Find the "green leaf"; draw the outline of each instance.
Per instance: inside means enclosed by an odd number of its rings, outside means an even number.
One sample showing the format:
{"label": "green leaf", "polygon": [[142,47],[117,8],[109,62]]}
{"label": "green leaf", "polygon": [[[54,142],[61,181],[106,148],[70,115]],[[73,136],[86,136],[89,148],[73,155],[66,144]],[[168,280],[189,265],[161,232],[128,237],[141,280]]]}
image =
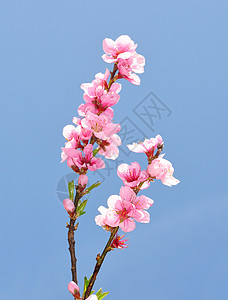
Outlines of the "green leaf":
{"label": "green leaf", "polygon": [[82,214],[81,212],[79,216],[81,216],[85,214],[86,212],[87,211],[83,211]]}
{"label": "green leaf", "polygon": [[102,288],[100,288],[96,294],[97,298],[98,297],[102,294]]}
{"label": "green leaf", "polygon": [[84,210],[86,206],[88,200],[85,200],[79,204],[77,208],[77,214],[80,216],[85,213]]}
{"label": "green leaf", "polygon": [[84,294],[86,290],[88,285],[89,281],[85,275],[84,280]]}
{"label": "green leaf", "polygon": [[70,181],[72,182],[68,182],[68,185],[69,197],[73,202],[74,200],[74,190],[75,188],[74,181]]}
{"label": "green leaf", "polygon": [[97,182],[93,184],[85,190],[85,194],[87,194],[91,192],[91,190],[97,187],[102,183],[98,181]]}
{"label": "green leaf", "polygon": [[101,294],[98,299],[99,300],[101,300],[109,294],[109,292],[104,292],[106,293]]}
{"label": "green leaf", "polygon": [[104,292],[104,294],[102,288],[100,288],[96,294],[96,295],[98,299],[99,300],[101,300],[109,294],[109,292]]}
{"label": "green leaf", "polygon": [[[88,286],[90,280],[92,276],[91,274],[91,276],[88,280],[86,276],[84,278],[84,289],[83,294],[84,294]],[[94,293],[94,291],[93,289],[90,293],[90,294]]]}
{"label": "green leaf", "polygon": [[93,156],[96,156],[97,152],[98,154],[99,148],[99,147],[93,150]]}

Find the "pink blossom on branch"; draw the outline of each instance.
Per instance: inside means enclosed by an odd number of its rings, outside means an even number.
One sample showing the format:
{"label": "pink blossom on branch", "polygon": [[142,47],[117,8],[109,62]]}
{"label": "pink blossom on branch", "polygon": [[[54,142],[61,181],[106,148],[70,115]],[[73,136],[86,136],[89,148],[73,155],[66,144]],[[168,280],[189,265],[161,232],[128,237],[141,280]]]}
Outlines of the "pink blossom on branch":
{"label": "pink blossom on branch", "polygon": [[132,217],[134,216],[134,212],[135,212],[134,206],[130,203],[121,200],[121,198],[117,195],[113,195],[109,197],[108,201],[109,207],[107,208],[100,206],[97,210],[102,214],[95,217],[95,221],[97,225],[102,226],[106,226],[115,227],[119,226],[123,231],[128,232],[129,232],[135,229],[135,222]]}
{"label": "pink blossom on branch", "polygon": [[121,57],[119,58],[117,66],[119,70],[119,78],[124,78],[133,84],[138,85],[140,85],[140,80],[139,76],[134,73],[140,73],[140,74],[144,72],[145,60],[146,59],[142,56],[136,53],[133,55],[121,55]]}
{"label": "pink blossom on branch", "polygon": [[111,227],[115,227],[119,226],[123,231],[128,232],[129,232],[135,229],[135,223],[134,218],[137,218],[136,211],[133,205],[129,202],[123,200],[117,195],[113,195],[109,197],[107,202],[108,202],[109,209],[108,209],[104,220],[105,224]]}
{"label": "pink blossom on branch", "polygon": [[118,83],[113,83],[109,90],[108,87],[107,79],[109,76],[109,72],[107,69],[105,74],[100,73],[96,74],[95,78],[96,79],[91,82],[93,83],[85,83],[81,85],[81,87],[84,91],[84,93],[83,97],[85,101],[85,102],[93,104],[95,109],[97,109],[101,111],[103,111],[109,107],[114,105],[118,102],[120,97],[118,94],[119,93],[121,89],[121,85]]}
{"label": "pink blossom on branch", "polygon": [[67,161],[67,157],[68,157],[63,150],[65,148],[74,149],[78,148],[78,147],[80,143],[80,141],[76,141],[74,137],[72,140],[65,143],[65,147],[64,148],[60,148],[62,149],[61,158],[62,158],[61,163],[65,161],[66,159]]}
{"label": "pink blossom on branch", "polygon": [[144,72],[145,60],[143,56],[136,53],[135,49],[137,48],[137,44],[134,43],[128,35],[122,35],[114,41],[108,38],[103,41],[103,49],[105,53],[102,57],[105,62],[110,63],[116,63],[119,71],[118,78],[124,78],[134,84],[139,85],[140,83],[140,78],[134,73],[138,73],[140,74]]}
{"label": "pink blossom on branch", "polygon": [[84,118],[88,112],[92,112],[93,114],[102,115],[106,116],[109,120],[113,120],[112,119],[114,115],[113,109],[110,107],[107,108],[101,113],[99,108],[95,108],[97,107],[92,103],[88,103],[90,102],[83,104],[83,103],[79,105],[78,110],[79,117],[80,116]]}
{"label": "pink blossom on branch", "polygon": [[153,205],[154,201],[148,197],[143,195],[139,196],[137,196],[135,192],[128,186],[122,186],[120,190],[120,195],[122,199],[131,203],[134,204],[135,208],[138,210],[148,209]]}
{"label": "pink blossom on branch", "polygon": [[155,158],[147,168],[147,170],[151,177],[154,177],[161,180],[163,184],[168,186],[177,185],[180,181],[173,176],[174,170],[174,169],[172,166],[171,162],[170,162],[162,157],[165,155],[160,155],[156,160]]}
{"label": "pink blossom on branch", "polygon": [[82,123],[83,128],[85,128],[89,130],[92,130],[94,135],[95,136],[100,139],[104,139],[108,138],[112,135],[120,131],[121,127],[120,128],[120,124],[115,124],[110,121],[106,116],[102,114],[100,115],[99,116],[89,111],[84,118],[81,123]]}
{"label": "pink blossom on branch", "polygon": [[121,188],[120,195],[112,195],[108,198],[107,202],[108,204],[108,208],[101,206],[97,210],[102,214],[97,216],[96,216],[95,220],[97,225],[102,226],[106,226],[115,227],[119,226],[124,232],[129,232],[135,229],[135,221],[143,223],[149,223],[150,219],[149,213],[144,210],[147,209],[153,204],[153,200],[145,196],[136,196],[135,192],[130,188],[130,187],[126,186]]}
{"label": "pink blossom on branch", "polygon": [[[92,130],[86,129],[79,125],[76,127],[72,125],[66,125],[63,129],[63,135],[66,139],[67,141],[65,144],[65,148],[72,148],[76,149],[80,147],[81,144],[79,143],[82,141],[87,141],[91,138],[92,134]],[[63,155],[62,159],[65,160],[64,157],[67,158]],[[81,120],[80,119],[76,118],[79,119],[76,121],[80,120],[80,124],[81,122]]]}
{"label": "pink blossom on branch", "polygon": [[80,141],[87,141],[91,138],[92,134],[93,133],[91,129],[84,128],[80,125],[79,124],[76,128],[77,133]]}
{"label": "pink blossom on branch", "polygon": [[78,136],[75,126],[71,125],[66,125],[63,129],[62,135],[63,133],[63,135],[67,141],[71,141],[74,138]]}
{"label": "pink blossom on branch", "polygon": [[155,138],[145,139],[144,142],[135,143],[127,145],[128,149],[133,152],[138,153],[145,153],[148,157],[152,157],[159,144],[161,145],[163,144],[163,140],[161,136],[159,135],[158,134]]}
{"label": "pink blossom on branch", "polygon": [[103,156],[107,159],[110,159],[115,160],[119,155],[119,151],[118,146],[122,145],[121,144],[121,140],[120,137],[116,134],[114,134],[107,139],[106,138],[106,143],[108,143],[109,144],[105,146],[105,149],[100,148],[99,152],[97,152],[101,155],[105,155]]}
{"label": "pink blossom on branch", "polygon": [[[67,157],[67,165],[70,167],[82,168],[86,171],[88,169],[91,171],[95,171],[98,169],[102,169],[106,166],[105,165],[104,161],[100,158],[93,157],[93,146],[92,144],[88,144],[83,150],[83,152],[80,151],[72,148],[62,148],[62,150],[65,154]],[[82,153],[83,154],[85,155],[83,157]]]}
{"label": "pink blossom on branch", "polygon": [[128,35],[122,35],[119,37],[114,41],[112,39],[108,38],[104,39],[103,44],[103,49],[106,54],[105,53],[102,57],[105,62],[109,63],[113,63],[118,61],[119,55],[123,53],[127,53],[131,54],[135,53],[135,49],[137,48],[137,44],[134,44],[134,43]]}
{"label": "pink blossom on branch", "polygon": [[124,163],[118,166],[117,173],[118,176],[123,180],[124,184],[133,188],[137,186],[138,186],[138,184],[147,180],[149,176],[148,172],[146,170],[142,171],[141,172],[141,167],[139,163],[135,162],[134,162],[129,165],[125,163]]}

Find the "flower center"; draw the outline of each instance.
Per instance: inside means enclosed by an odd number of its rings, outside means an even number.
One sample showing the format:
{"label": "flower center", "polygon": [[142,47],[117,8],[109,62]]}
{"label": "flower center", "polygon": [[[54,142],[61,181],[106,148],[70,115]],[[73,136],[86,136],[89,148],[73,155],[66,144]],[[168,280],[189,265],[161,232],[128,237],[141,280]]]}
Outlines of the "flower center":
{"label": "flower center", "polygon": [[96,132],[98,132],[102,131],[105,125],[106,125],[106,121],[104,118],[103,120],[99,119],[97,120],[90,120],[90,124],[92,129]]}
{"label": "flower center", "polygon": [[139,178],[140,172],[134,168],[127,170],[127,172],[125,172],[124,176],[126,180],[126,181],[131,182],[137,180]]}

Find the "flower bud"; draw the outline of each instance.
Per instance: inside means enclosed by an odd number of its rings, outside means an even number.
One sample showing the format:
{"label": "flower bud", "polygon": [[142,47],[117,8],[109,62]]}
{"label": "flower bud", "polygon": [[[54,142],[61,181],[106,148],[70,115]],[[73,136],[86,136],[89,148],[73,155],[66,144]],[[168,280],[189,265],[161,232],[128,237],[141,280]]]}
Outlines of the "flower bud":
{"label": "flower bud", "polygon": [[75,207],[73,201],[70,199],[64,199],[63,203],[64,207],[69,214],[73,214],[75,210]]}
{"label": "flower bud", "polygon": [[79,288],[77,284],[73,281],[71,281],[68,285],[68,289],[71,294],[76,298],[74,299],[79,299],[80,297]]}
{"label": "flower bud", "polygon": [[87,175],[80,175],[78,180],[79,190],[82,192],[85,188],[88,182],[88,178]]}

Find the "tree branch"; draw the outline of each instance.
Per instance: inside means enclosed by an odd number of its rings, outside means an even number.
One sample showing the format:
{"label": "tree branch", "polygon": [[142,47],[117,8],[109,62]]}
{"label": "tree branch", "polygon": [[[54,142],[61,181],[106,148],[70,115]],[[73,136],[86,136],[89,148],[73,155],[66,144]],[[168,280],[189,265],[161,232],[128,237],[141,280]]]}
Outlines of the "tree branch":
{"label": "tree branch", "polygon": [[117,72],[118,69],[117,64],[116,62],[114,65],[113,71],[109,73],[111,73],[111,75],[108,85],[107,91],[109,91],[111,87],[111,85],[117,80],[117,76],[116,78],[114,77],[116,72]]}
{"label": "tree branch", "polygon": [[102,265],[107,254],[111,249],[110,246],[115,236],[118,231],[119,227],[116,227],[112,229],[110,237],[103,251],[101,257],[99,254],[97,257],[97,262],[94,269],[93,273],[90,279],[86,290],[84,295],[83,300],[87,299],[88,298],[90,294],[97,277],[97,276]]}
{"label": "tree branch", "polygon": [[68,240],[69,248],[68,248],[70,253],[71,261],[71,265],[72,281],[73,281],[77,284],[78,284],[77,273],[76,265],[77,261],[75,251],[75,244],[74,233],[76,229],[74,224],[76,220],[72,218],[70,220],[70,225],[68,225],[69,230],[68,231]]}
{"label": "tree branch", "polygon": [[77,284],[78,284],[77,273],[77,266],[76,268],[77,260],[75,250],[75,241],[74,236],[76,229],[77,231],[78,224],[75,225],[76,219],[76,212],[79,201],[82,196],[80,192],[76,190],[75,201],[74,199],[75,211],[75,215],[72,217],[70,217],[70,224],[67,225],[68,231],[68,239],[69,249],[71,260],[71,265],[72,281],[73,281]]}

